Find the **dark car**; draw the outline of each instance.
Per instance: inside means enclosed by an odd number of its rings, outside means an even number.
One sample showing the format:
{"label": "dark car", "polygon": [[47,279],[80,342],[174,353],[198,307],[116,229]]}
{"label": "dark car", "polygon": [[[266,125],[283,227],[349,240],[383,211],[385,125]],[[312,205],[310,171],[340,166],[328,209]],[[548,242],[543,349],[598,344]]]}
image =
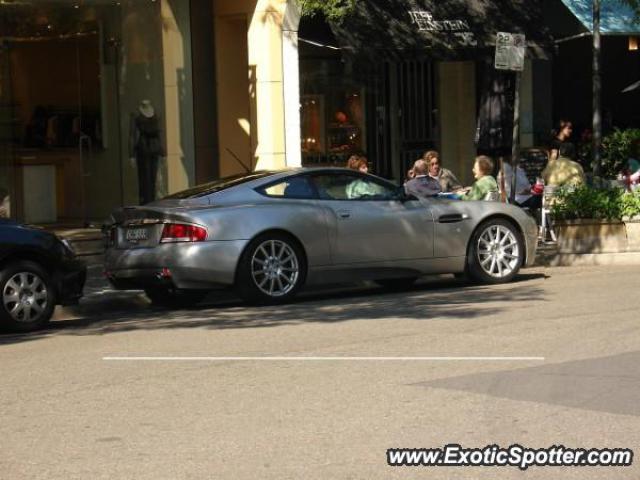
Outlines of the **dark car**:
{"label": "dark car", "polygon": [[19,224],[13,221],[0,219],[0,329],[23,332],[39,328],[48,322],[51,317],[56,304],[68,305],[77,303],[82,294],[86,276],[86,267],[83,262],[78,260],[69,244],[52,233],[40,229]]}

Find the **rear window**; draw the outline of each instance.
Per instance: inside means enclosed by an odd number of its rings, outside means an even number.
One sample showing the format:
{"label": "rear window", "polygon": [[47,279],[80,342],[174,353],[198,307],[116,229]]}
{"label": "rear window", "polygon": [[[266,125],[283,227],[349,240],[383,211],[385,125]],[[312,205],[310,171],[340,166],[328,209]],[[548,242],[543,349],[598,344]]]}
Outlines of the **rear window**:
{"label": "rear window", "polygon": [[197,198],[211,194],[255,180],[269,176],[275,173],[271,171],[255,171],[257,172],[245,173],[226,177],[193,187],[173,194],[163,198],[165,199],[182,199]]}

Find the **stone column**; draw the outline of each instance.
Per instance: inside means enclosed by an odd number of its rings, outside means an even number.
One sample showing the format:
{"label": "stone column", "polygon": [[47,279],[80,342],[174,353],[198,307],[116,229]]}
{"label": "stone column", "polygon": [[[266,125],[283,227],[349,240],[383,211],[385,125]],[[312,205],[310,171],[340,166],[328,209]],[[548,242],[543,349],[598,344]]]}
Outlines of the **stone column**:
{"label": "stone column", "polygon": [[297,33],[299,13],[294,0],[257,0],[250,1],[216,0],[214,4],[216,37],[217,83],[221,176],[243,171],[243,164],[252,169],[274,169],[300,164],[300,138]]}

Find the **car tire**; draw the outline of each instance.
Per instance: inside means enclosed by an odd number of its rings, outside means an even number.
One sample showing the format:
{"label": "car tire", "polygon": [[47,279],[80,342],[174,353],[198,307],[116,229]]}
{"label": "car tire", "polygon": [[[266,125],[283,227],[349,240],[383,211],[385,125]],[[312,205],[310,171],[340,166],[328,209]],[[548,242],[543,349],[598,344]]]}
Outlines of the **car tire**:
{"label": "car tire", "polygon": [[268,233],[258,237],[251,241],[245,250],[239,262],[236,278],[236,290],[242,299],[252,304],[273,304],[284,303],[295,296],[306,280],[307,266],[305,255],[300,245],[290,236],[278,233]]}
{"label": "car tire", "polygon": [[164,287],[149,287],[144,290],[146,295],[154,306],[157,306],[170,309],[179,308],[187,308],[195,306],[205,298],[209,292],[206,290],[182,290]]}
{"label": "car tire", "polygon": [[417,277],[410,277],[406,278],[385,279],[375,280],[376,284],[389,291],[401,291],[406,290],[412,287],[417,280]]}
{"label": "car tire", "polygon": [[504,219],[491,219],[482,223],[475,231],[472,236],[467,255],[467,272],[472,280],[480,283],[493,284],[510,282],[518,273],[523,263],[525,255],[525,248],[521,233],[515,225]]}
{"label": "car tire", "polygon": [[18,261],[7,265],[0,272],[0,327],[13,332],[26,332],[40,329],[49,322],[54,310],[56,302],[56,291],[51,277],[46,270],[36,263],[31,261]]}

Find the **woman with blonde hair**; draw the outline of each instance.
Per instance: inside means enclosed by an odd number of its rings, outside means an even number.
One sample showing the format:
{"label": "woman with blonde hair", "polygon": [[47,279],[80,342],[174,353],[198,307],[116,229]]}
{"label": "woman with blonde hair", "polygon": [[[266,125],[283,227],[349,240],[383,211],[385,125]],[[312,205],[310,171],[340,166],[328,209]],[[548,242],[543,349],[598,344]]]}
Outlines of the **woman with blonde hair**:
{"label": "woman with blonde hair", "polygon": [[454,192],[462,189],[462,185],[452,172],[448,169],[442,167],[439,153],[433,149],[429,151],[425,152],[422,158],[427,163],[429,170],[429,176],[437,180],[441,187],[442,192]]}

